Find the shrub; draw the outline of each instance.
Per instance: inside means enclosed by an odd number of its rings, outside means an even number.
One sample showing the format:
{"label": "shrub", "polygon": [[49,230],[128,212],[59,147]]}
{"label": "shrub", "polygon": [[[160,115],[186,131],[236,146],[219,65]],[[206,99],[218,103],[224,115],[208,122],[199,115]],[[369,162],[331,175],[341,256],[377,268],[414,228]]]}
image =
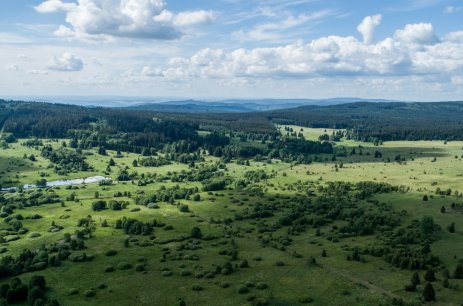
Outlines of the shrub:
{"label": "shrub", "polygon": [[192,290],[197,291],[202,291],[203,289],[203,287],[198,284],[193,284],[191,287]]}
{"label": "shrub", "polygon": [[239,262],[238,266],[241,268],[248,268],[249,266],[248,262],[247,260],[243,260]]}
{"label": "shrub", "polygon": [[249,292],[249,288],[245,285],[241,285],[237,288],[237,292],[240,294],[244,294]]}
{"label": "shrub", "polygon": [[246,281],[245,284],[247,287],[251,288],[255,286],[254,282],[250,281]]}
{"label": "shrub", "polygon": [[191,276],[192,274],[192,272],[188,270],[182,270],[180,274],[182,276]]}
{"label": "shrub", "polygon": [[111,249],[109,251],[108,249],[105,253],[106,256],[113,256],[117,255],[118,251],[117,253],[117,250]]}
{"label": "shrub", "polygon": [[268,285],[266,283],[260,282],[258,284],[257,282],[256,288],[260,290],[263,290],[268,288]]}
{"label": "shrub", "polygon": [[180,212],[185,212],[183,213],[188,212],[189,212],[189,206],[184,204],[182,205],[180,205],[179,208]]}
{"label": "shrub", "polygon": [[94,201],[92,204],[92,210],[95,211],[99,211],[103,210],[107,208],[107,204],[106,201],[98,200],[100,201]]}
{"label": "shrub", "polygon": [[135,269],[136,271],[140,272],[145,271],[145,266],[142,264],[136,264]]}
{"label": "shrub", "polygon": [[42,289],[45,289],[46,287],[46,281],[44,277],[45,276],[39,275],[35,275],[33,276],[32,276],[29,282],[29,288],[32,288],[36,286]]}
{"label": "shrub", "polygon": [[30,305],[34,305],[36,301],[37,300],[43,298],[44,294],[44,292],[42,288],[38,286],[35,286],[31,288],[30,287],[27,298]]}
{"label": "shrub", "polygon": [[191,231],[191,238],[200,239],[202,238],[202,234],[201,229],[197,227],[193,227]]}
{"label": "shrub", "polygon": [[118,269],[123,270],[129,269],[133,266],[130,263],[126,262],[121,262],[119,263],[118,263],[117,267]]}
{"label": "shrub", "polygon": [[100,283],[97,285],[98,289],[103,289],[107,288],[107,285],[103,283]]}
{"label": "shrub", "polygon": [[463,264],[459,263],[456,267],[453,274],[453,278],[458,279],[463,279]]}
{"label": "shrub", "polygon": [[69,290],[69,294],[72,295],[77,295],[79,292],[80,291],[76,288],[72,288]]}
{"label": "shrub", "polygon": [[91,290],[87,290],[84,292],[84,296],[88,298],[93,297],[95,296],[96,292],[94,290],[90,289]]}
{"label": "shrub", "polygon": [[112,266],[106,266],[104,270],[104,271],[108,273],[116,271],[114,270],[116,269]]}
{"label": "shrub", "polygon": [[313,298],[312,298],[308,296],[302,296],[299,298],[299,302],[303,304],[308,304],[313,302]]}
{"label": "shrub", "polygon": [[28,290],[27,286],[23,284],[20,284],[16,286],[11,286],[11,287],[6,293],[6,299],[9,305],[10,304],[14,304],[26,300],[28,294]]}

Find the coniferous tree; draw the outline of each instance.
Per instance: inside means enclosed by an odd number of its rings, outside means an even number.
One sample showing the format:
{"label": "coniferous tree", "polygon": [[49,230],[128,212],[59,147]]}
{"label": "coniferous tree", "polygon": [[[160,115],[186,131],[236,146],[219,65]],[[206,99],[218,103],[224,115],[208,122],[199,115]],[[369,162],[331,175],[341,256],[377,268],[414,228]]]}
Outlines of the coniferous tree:
{"label": "coniferous tree", "polygon": [[418,272],[417,273],[416,270],[412,276],[411,280],[411,284],[416,287],[416,286],[420,284],[420,278]]}
{"label": "coniferous tree", "polygon": [[463,264],[461,263],[459,263],[456,267],[453,274],[453,278],[458,279],[463,279]]}
{"label": "coniferous tree", "polygon": [[424,279],[429,282],[434,282],[436,279],[435,275],[433,270],[429,269],[431,270],[427,270],[426,275],[425,273]]}
{"label": "coniferous tree", "polygon": [[430,302],[435,300],[435,292],[433,287],[431,283],[429,281],[425,286],[423,292],[423,297],[426,302]]}

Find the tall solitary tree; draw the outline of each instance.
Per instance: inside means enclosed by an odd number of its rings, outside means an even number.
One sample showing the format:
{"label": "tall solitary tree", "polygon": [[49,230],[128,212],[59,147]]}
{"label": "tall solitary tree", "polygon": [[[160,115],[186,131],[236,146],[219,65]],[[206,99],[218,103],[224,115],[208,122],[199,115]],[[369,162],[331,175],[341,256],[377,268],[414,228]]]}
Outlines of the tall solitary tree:
{"label": "tall solitary tree", "polygon": [[429,281],[425,286],[423,292],[423,297],[426,302],[430,302],[435,300],[435,292],[433,287],[431,283]]}
{"label": "tall solitary tree", "polygon": [[418,272],[415,271],[413,275],[412,276],[411,280],[411,284],[415,287],[420,284],[420,278]]}
{"label": "tall solitary tree", "polygon": [[458,279],[463,279],[463,264],[461,263],[459,263],[456,267],[453,274],[453,278]]}

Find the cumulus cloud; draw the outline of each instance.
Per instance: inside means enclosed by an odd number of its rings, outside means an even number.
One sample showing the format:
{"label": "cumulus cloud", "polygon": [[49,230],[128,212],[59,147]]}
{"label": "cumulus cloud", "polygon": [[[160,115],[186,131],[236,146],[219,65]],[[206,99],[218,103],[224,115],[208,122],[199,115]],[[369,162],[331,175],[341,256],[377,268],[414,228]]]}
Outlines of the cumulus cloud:
{"label": "cumulus cloud", "polygon": [[167,40],[175,39],[182,36],[184,27],[202,24],[212,21],[214,17],[213,12],[203,10],[182,12],[175,14],[166,9],[167,5],[164,0],[80,0],[70,3],[64,3],[60,0],[48,0],[35,7],[36,11],[43,13],[49,13],[61,11],[65,12],[67,25],[62,25],[54,32],[56,36],[92,40],[107,40],[115,37],[140,38]]}
{"label": "cumulus cloud", "polygon": [[36,11],[40,12],[41,13],[49,13],[59,11],[67,11],[75,8],[75,4],[73,3],[63,3],[62,1],[58,0],[48,0],[44,2],[35,7]]}
{"label": "cumulus cloud", "polygon": [[420,23],[416,24],[409,24],[403,29],[395,31],[395,38],[400,41],[411,44],[416,44],[423,45],[437,43],[438,39],[434,31],[433,25],[429,23]]}
{"label": "cumulus cloud", "polygon": [[373,16],[368,16],[358,25],[357,30],[362,34],[364,43],[369,44],[373,42],[375,29],[380,25],[382,19],[382,15],[378,14]]}
{"label": "cumulus cloud", "polygon": [[163,76],[163,72],[162,69],[158,68],[154,68],[149,66],[144,66],[141,71],[140,73],[142,76],[151,77],[158,77]]}
{"label": "cumulus cloud", "polygon": [[62,56],[58,57],[52,57],[48,63],[47,67],[49,70],[62,71],[80,71],[82,70],[84,66],[82,60],[78,58],[74,55],[70,53],[64,53]]}
{"label": "cumulus cloud", "polygon": [[444,40],[447,41],[454,42],[458,42],[463,43],[463,31],[458,31],[456,32],[451,32],[444,36]]}
{"label": "cumulus cloud", "polygon": [[442,39],[438,39],[431,24],[410,24],[397,31],[393,37],[389,37],[375,43],[368,43],[370,39],[361,41],[354,37],[329,36],[316,39],[306,43],[300,42],[278,47],[246,49],[238,49],[230,51],[219,49],[202,49],[190,57],[172,58],[162,73],[167,79],[226,78],[285,78],[289,77],[306,78],[341,76],[357,76],[361,77],[372,76],[415,76],[441,74],[454,75],[463,71],[463,32],[450,33]]}

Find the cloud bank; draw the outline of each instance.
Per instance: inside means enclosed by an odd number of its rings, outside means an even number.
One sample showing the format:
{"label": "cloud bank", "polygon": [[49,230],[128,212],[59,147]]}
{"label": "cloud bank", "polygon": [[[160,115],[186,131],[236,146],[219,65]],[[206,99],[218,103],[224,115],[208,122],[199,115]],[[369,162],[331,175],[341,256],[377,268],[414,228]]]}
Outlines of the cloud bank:
{"label": "cloud bank", "polygon": [[171,59],[168,64],[162,72],[157,71],[156,76],[162,75],[169,79],[218,78],[304,78],[350,76],[366,77],[371,76],[405,76],[440,75],[445,78],[463,74],[463,31],[449,33],[441,38],[437,37],[431,24],[426,23],[410,24],[396,31],[393,36],[372,44],[374,28],[379,24],[381,19],[379,15],[366,18],[358,27],[363,36],[363,42],[352,36],[327,36],[307,42],[299,42],[282,46],[263,48],[227,50],[206,48],[198,51],[190,57],[180,57]]}
{"label": "cloud bank", "polygon": [[79,0],[75,2],[65,3],[60,0],[47,0],[35,7],[36,12],[45,13],[65,12],[67,25],[62,25],[55,31],[55,35],[61,37],[74,38],[86,40],[108,40],[119,37],[145,39],[171,40],[179,38],[184,35],[184,28],[210,22],[215,18],[213,12],[204,10],[192,11],[186,11],[175,14],[167,10],[167,3],[162,0]]}

